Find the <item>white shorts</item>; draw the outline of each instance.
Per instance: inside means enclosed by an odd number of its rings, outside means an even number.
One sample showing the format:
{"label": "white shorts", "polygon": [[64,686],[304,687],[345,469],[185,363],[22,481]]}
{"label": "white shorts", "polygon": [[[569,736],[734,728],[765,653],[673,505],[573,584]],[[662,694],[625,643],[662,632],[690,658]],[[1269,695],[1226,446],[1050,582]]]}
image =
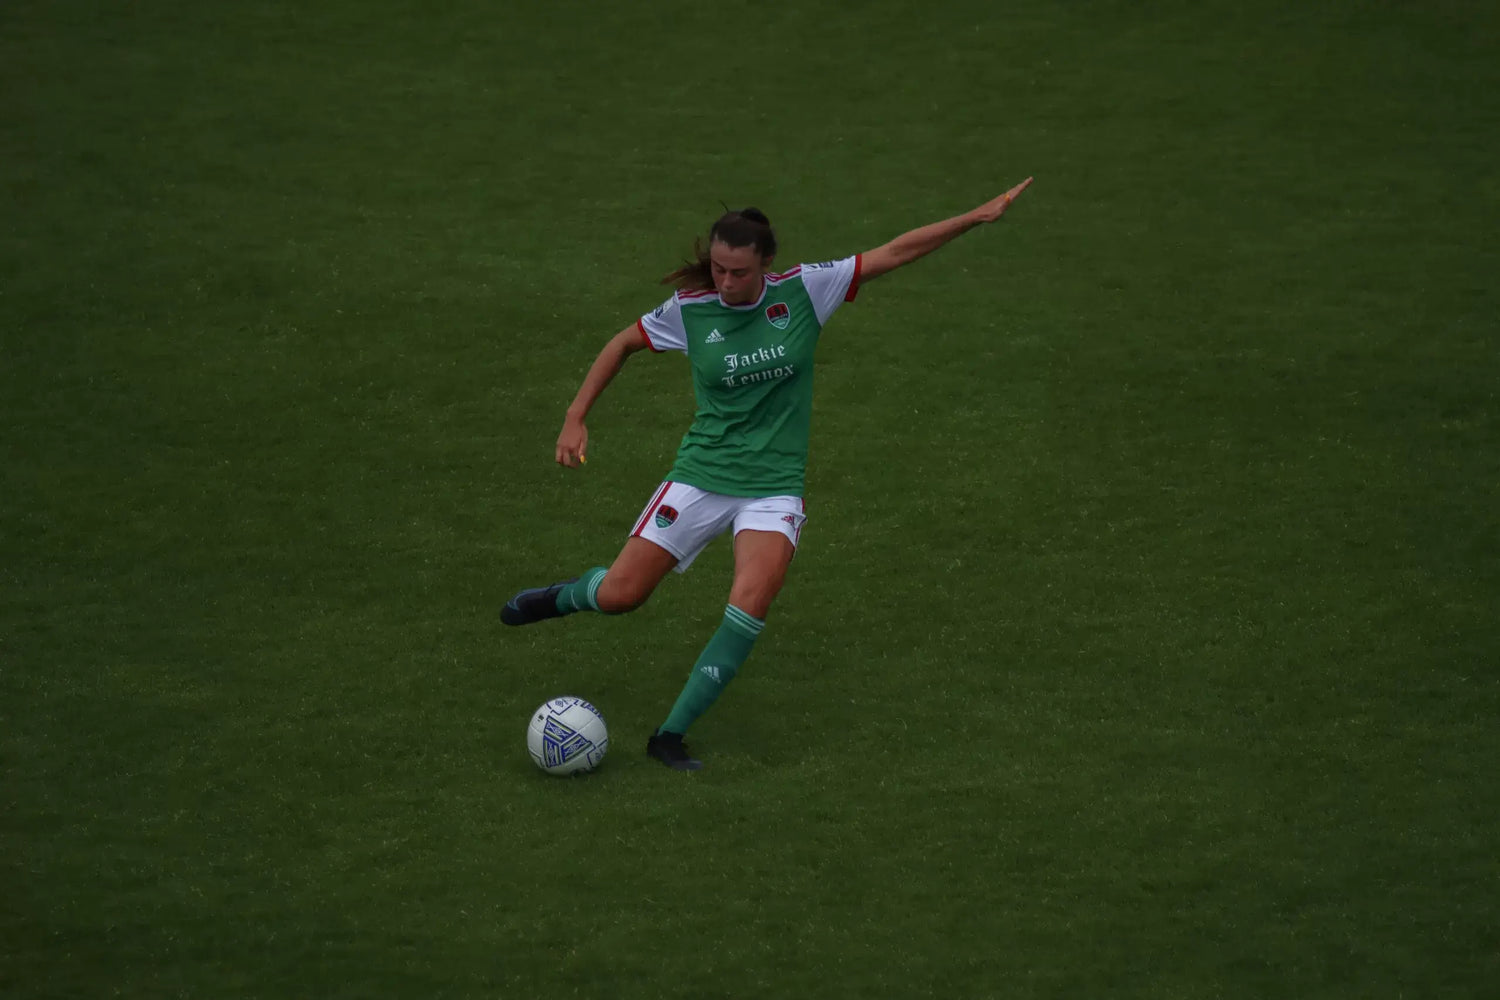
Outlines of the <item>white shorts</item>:
{"label": "white shorts", "polygon": [[677,557],[676,573],[685,572],[699,553],[715,538],[732,524],[735,535],[744,530],[776,531],[784,534],[796,548],[806,517],[802,498],[788,495],[759,498],[736,497],[708,492],[686,484],[667,481],[661,485],[634,526],[630,537],[641,537],[658,545]]}

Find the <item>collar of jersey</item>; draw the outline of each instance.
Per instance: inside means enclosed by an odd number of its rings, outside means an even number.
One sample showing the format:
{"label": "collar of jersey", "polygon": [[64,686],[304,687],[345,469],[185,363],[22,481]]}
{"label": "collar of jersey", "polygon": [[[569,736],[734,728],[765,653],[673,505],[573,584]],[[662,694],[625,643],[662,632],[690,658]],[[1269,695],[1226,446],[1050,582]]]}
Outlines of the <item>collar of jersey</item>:
{"label": "collar of jersey", "polygon": [[720,305],[731,310],[741,310],[746,311],[751,310],[759,306],[767,293],[769,286],[769,282],[763,275],[762,282],[762,289],[757,299],[750,303],[734,305],[724,302],[721,295],[716,291],[716,297]]}

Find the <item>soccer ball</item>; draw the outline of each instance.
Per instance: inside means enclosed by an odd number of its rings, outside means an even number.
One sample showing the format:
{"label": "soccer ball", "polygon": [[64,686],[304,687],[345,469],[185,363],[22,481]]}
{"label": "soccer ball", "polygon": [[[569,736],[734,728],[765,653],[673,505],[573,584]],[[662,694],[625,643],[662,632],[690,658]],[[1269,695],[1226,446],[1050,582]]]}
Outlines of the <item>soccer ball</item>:
{"label": "soccer ball", "polygon": [[602,714],[590,703],[578,697],[559,697],[547,701],[532,713],[527,735],[528,749],[537,766],[551,774],[562,775],[584,773],[597,767],[605,755],[608,745],[607,727]]}

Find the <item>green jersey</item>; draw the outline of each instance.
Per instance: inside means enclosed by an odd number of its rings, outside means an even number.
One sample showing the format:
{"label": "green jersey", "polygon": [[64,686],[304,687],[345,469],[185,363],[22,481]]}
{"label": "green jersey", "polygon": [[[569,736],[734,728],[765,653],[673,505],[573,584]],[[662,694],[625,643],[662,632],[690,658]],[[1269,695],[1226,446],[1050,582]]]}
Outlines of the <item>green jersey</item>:
{"label": "green jersey", "polygon": [[715,493],[743,497],[803,495],[811,419],[814,351],[823,326],[842,302],[853,300],[859,287],[860,256],[841,260],[795,267],[782,274],[767,274],[760,298],[753,304],[734,306],[723,303],[716,291],[680,291],[637,323],[653,351],[680,350],[689,356],[697,407],[694,421],[685,435],[668,479]]}

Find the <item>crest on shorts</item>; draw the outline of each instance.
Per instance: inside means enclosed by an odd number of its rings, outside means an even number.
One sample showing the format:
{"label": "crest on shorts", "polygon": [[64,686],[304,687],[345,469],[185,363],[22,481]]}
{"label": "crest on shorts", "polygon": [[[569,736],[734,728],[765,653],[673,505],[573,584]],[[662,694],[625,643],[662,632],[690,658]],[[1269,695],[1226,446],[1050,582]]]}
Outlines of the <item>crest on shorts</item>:
{"label": "crest on shorts", "polygon": [[789,324],[789,309],[786,304],[777,302],[767,307],[765,311],[766,317],[771,324],[778,329],[786,329]]}
{"label": "crest on shorts", "polygon": [[671,526],[676,520],[678,516],[678,512],[673,507],[666,505],[661,505],[657,510],[654,519],[655,525],[659,528],[664,529]]}

